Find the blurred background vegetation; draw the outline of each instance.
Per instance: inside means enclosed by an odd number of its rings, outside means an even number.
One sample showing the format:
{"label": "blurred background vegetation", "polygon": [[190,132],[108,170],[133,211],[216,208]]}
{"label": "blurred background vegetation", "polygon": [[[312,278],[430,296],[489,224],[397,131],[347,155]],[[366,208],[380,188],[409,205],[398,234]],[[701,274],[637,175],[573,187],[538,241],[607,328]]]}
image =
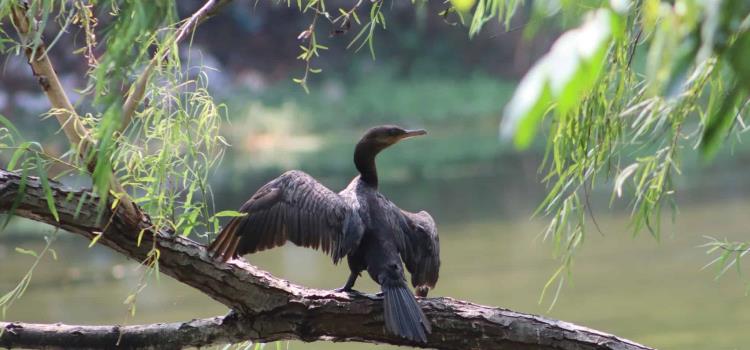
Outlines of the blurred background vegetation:
{"label": "blurred background vegetation", "polygon": [[[314,63],[324,71],[311,77],[308,94],[291,79],[300,75],[305,65],[297,59],[300,42],[295,39],[311,20],[285,4],[237,1],[199,28],[191,44],[180,51],[188,76],[207,66],[208,88],[216,101],[225,104],[228,112],[220,130],[231,145],[222,162],[209,176],[217,210],[236,209],[256,188],[287,169],[302,169],[333,189],[340,189],[356,174],[352,162],[353,146],[367,127],[388,123],[428,129],[429,137],[407,141],[383,153],[378,159],[382,191],[405,210],[429,210],[439,224],[444,265],[435,294],[547,315],[613,333],[661,349],[739,349],[750,340],[745,328],[750,320],[746,283],[734,276],[714,281],[715,269],[700,270],[709,260],[700,246],[708,235],[739,241],[746,233],[750,188],[747,179],[750,151],[742,142],[725,148],[711,164],[702,163],[697,154],[684,154],[680,177],[674,178],[681,215],[672,223],[665,217],[664,233],[658,242],[644,236],[633,239],[626,205],[610,207],[611,183],[601,183],[590,192],[590,208],[602,233],[589,235],[558,302],[552,310],[538,300],[543,286],[559,264],[541,241],[545,218],[528,219],[546,195],[538,173],[546,144],[540,139],[522,153],[498,139],[499,120],[519,81],[572,19],[535,21],[525,5],[506,27],[492,23],[471,39],[456,18],[435,15],[446,7],[440,2],[425,2],[415,6],[407,1],[389,2],[387,30],[379,30],[374,42],[375,60],[366,48],[357,53],[346,49],[352,35],[321,35],[329,49]],[[59,260],[44,259],[25,296],[8,311],[5,320],[99,324],[179,321],[225,313],[223,306],[169,279],[152,280],[138,299],[138,310],[132,318],[122,300],[142,283],[138,265],[100,247],[86,248],[89,242],[61,233],[55,246]],[[12,121],[26,139],[39,140],[48,153],[60,155],[69,148],[55,121],[38,119],[50,107],[22,57],[8,55],[0,79],[0,111]],[[334,288],[345,282],[346,266],[332,267],[324,255],[289,246],[247,258],[277,275],[311,287]],[[12,289],[34,259],[13,248],[40,249],[52,229],[16,218],[0,236],[0,291]],[[80,45],[80,33],[71,30],[72,40],[59,40],[50,53],[65,86],[75,103],[85,83],[86,62],[71,52]],[[289,349],[370,348],[364,345],[317,343],[290,343]],[[180,19],[192,13],[202,1],[177,1]],[[89,186],[86,180],[72,174],[62,179],[71,186]],[[0,167],[5,167],[12,153],[0,151]],[[643,69],[644,53],[636,52],[634,65]],[[535,29],[534,39],[523,39],[529,26]],[[374,290],[372,283],[361,289]]]}

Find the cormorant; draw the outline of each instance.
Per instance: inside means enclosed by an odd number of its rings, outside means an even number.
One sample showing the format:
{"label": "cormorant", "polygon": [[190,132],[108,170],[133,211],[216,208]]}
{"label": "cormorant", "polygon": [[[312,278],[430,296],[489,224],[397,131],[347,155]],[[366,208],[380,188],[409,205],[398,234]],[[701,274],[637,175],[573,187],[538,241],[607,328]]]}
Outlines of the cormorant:
{"label": "cormorant", "polygon": [[403,139],[426,134],[425,130],[406,130],[400,127],[387,125],[369,129],[355,147],[354,162],[359,173],[344,190],[336,194],[305,173],[297,170],[287,172],[260,188],[239,210],[247,215],[233,218],[210,245],[209,250],[213,257],[225,261],[247,254],[283,245],[288,240],[298,245],[322,250],[331,255],[335,264],[346,255],[351,272],[346,284],[336,291],[354,292],[354,283],[362,271],[367,270],[371,278],[381,286],[384,302],[384,317],[386,329],[393,334],[418,342],[426,342],[432,327],[409,290],[404,276],[402,259],[411,275],[411,281],[418,295],[424,297],[430,288],[434,288],[439,274],[439,242],[434,219],[425,211],[414,213],[402,210],[378,192],[378,180],[374,158],[379,152]]}

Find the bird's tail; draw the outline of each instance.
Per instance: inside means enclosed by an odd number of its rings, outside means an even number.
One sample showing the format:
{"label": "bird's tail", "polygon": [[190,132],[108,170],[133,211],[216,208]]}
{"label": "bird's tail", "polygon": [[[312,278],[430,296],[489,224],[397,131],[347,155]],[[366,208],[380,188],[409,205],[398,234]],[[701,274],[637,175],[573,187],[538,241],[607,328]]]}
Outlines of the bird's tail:
{"label": "bird's tail", "polygon": [[237,249],[241,236],[236,234],[236,230],[241,222],[241,218],[237,217],[232,219],[222,230],[215,240],[209,245],[208,249],[209,253],[213,258],[218,259],[224,262],[237,257]]}
{"label": "bird's tail", "polygon": [[395,285],[383,284],[382,289],[384,296],[385,325],[387,330],[396,335],[418,342],[427,343],[426,334],[431,333],[431,328],[430,324],[410,290],[404,284]]}

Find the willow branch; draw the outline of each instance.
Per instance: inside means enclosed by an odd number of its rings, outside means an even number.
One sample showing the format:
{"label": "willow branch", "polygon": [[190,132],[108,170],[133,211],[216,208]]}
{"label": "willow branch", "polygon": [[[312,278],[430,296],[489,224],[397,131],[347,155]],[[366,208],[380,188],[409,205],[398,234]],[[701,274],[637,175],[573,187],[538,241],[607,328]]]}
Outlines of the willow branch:
{"label": "willow branch", "polygon": [[[53,114],[57,119],[71,146],[77,150],[80,157],[85,160],[89,151],[95,150],[95,143],[91,137],[89,132],[76,112],[61,83],[46,51],[46,47],[43,41],[33,42],[32,36],[33,30],[41,30],[34,27],[38,24],[27,17],[27,5],[18,3],[11,8],[13,23],[25,47],[24,51],[31,69],[39,84],[49,100],[53,110]],[[139,216],[136,205],[130,200],[123,188],[112,174],[109,183],[110,189],[118,195],[121,205],[119,206],[126,216],[136,221]],[[90,172],[95,168],[95,156],[85,165]]]}
{"label": "willow branch", "polygon": [[137,107],[141,102],[145,94],[147,84],[149,80],[156,68],[169,54],[171,49],[182,40],[201,23],[218,12],[223,7],[233,0],[208,0],[203,6],[192,15],[184,21],[178,29],[172,42],[164,46],[164,50],[155,54],[147,66],[133,84],[130,90],[131,91],[124,103],[122,110],[122,121],[119,132],[123,132],[131,123]]}
{"label": "willow branch", "polygon": [[[149,232],[150,223],[146,219],[134,226],[115,215],[97,242],[140,262],[146,260],[152,248],[158,249],[160,271],[198,290],[239,313],[241,320],[221,332],[237,336],[211,338],[212,343],[242,340],[265,342],[288,339],[307,341],[327,340],[369,342],[446,349],[627,350],[651,350],[649,348],[615,336],[565,322],[449,298],[419,299],[419,303],[432,324],[433,331],[426,344],[414,343],[384,331],[382,299],[369,295],[356,296],[302,287],[275,277],[241,260],[222,263],[210,258],[203,245],[168,231]],[[60,221],[56,221],[49,211],[42,186],[36,178],[28,176],[25,191],[14,214],[53,225],[90,239],[103,230],[97,223],[95,194],[85,191],[74,191],[51,180],[50,184]],[[19,175],[0,170],[0,212],[8,211],[18,197],[21,180]],[[213,334],[217,326],[209,322],[204,325],[206,334]],[[140,230],[147,230],[140,245],[135,241]],[[167,325],[162,329],[167,335],[174,330]],[[13,335],[3,335],[2,341]]]}
{"label": "willow branch", "polygon": [[63,131],[71,145],[87,147],[92,143],[87,129],[83,124],[65,92],[46,52],[46,48],[43,42],[33,43],[31,32],[32,26],[36,23],[30,23],[21,5],[12,6],[12,20],[25,46],[24,51],[34,76],[50,102],[56,118],[62,127]]}

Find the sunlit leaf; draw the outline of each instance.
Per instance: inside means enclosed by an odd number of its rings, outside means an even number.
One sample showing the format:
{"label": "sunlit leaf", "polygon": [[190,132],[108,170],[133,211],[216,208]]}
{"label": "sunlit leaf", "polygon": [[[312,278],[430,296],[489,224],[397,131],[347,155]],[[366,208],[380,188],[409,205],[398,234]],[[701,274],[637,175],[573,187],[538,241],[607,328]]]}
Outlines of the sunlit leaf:
{"label": "sunlit leaf", "polygon": [[535,64],[521,81],[511,100],[505,107],[503,121],[501,125],[501,135],[505,138],[513,137],[515,145],[521,149],[529,146],[542,119],[552,105],[556,104],[556,114],[564,115],[577,105],[584,95],[596,82],[604,64],[604,57],[615,31],[622,27],[617,15],[608,9],[601,9],[592,13],[583,25],[564,34],[555,42],[550,51]]}
{"label": "sunlit leaf", "polygon": [[52,255],[53,260],[58,260],[58,256],[56,250],[51,248],[48,249],[49,251]]}
{"label": "sunlit leaf", "polygon": [[29,255],[34,257],[38,257],[38,255],[35,251],[31,250],[24,249],[16,246],[15,251],[21,254]]}
{"label": "sunlit leaf", "polygon": [[94,246],[103,235],[103,232],[96,232],[94,236],[91,240],[90,244],[87,246],[90,248]]}
{"label": "sunlit leaf", "polygon": [[618,197],[622,197],[622,188],[624,184],[628,177],[629,177],[635,172],[639,165],[639,163],[633,163],[624,169],[618,174],[616,178],[614,187]]}
{"label": "sunlit leaf", "polygon": [[460,12],[465,12],[463,13],[470,11],[473,7],[476,1],[477,0],[450,0],[451,3],[456,10]]}
{"label": "sunlit leaf", "polygon": [[240,212],[232,210],[223,210],[213,215],[216,217],[238,217],[245,216],[248,214],[246,213]]}

